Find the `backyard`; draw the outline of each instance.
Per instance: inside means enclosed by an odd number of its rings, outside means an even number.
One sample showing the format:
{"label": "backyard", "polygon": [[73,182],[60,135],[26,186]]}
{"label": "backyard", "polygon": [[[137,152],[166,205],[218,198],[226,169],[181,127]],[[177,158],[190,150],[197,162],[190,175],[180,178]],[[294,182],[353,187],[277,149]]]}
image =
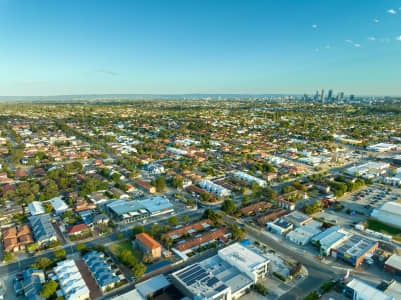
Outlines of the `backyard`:
{"label": "backyard", "polygon": [[121,253],[121,252],[125,250],[129,250],[134,256],[135,257],[140,261],[142,260],[142,255],[140,251],[136,249],[134,249],[131,243],[131,241],[124,241],[116,243],[110,245],[109,248],[112,253],[118,258]]}

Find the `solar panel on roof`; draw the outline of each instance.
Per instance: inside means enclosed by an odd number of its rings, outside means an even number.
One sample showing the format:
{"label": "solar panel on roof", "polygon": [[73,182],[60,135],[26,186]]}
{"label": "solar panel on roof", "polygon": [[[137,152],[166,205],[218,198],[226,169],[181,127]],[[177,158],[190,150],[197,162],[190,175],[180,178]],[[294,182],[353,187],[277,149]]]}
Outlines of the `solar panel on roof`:
{"label": "solar panel on roof", "polygon": [[176,275],[181,279],[186,276],[193,271],[194,271],[195,268],[200,268],[199,265],[194,265],[189,268],[178,274]]}
{"label": "solar panel on roof", "polygon": [[212,286],[219,281],[217,278],[213,277],[213,278],[209,280],[207,284],[209,287]]}
{"label": "solar panel on roof", "polygon": [[185,283],[189,286],[196,282],[197,281],[201,280],[203,278],[208,275],[208,273],[204,271],[202,271],[195,275],[187,279],[186,279]]}
{"label": "solar panel on roof", "polygon": [[203,272],[203,270],[199,270],[194,273],[189,274],[182,279],[185,283],[186,283],[191,280],[194,276],[198,276],[197,275]]}
{"label": "solar panel on roof", "polygon": [[224,284],[222,284],[222,285],[216,288],[215,290],[219,292],[224,290],[228,287]]}

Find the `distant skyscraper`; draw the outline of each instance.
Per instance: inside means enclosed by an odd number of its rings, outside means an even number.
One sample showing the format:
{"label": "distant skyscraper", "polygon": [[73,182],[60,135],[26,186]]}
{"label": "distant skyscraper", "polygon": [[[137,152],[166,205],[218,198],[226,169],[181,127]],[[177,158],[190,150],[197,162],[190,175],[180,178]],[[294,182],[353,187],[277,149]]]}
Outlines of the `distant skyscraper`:
{"label": "distant skyscraper", "polygon": [[321,93],[320,100],[323,104],[324,101],[324,89],[322,89]]}
{"label": "distant skyscraper", "polygon": [[331,89],[328,91],[328,95],[327,99],[330,101],[331,100],[333,95],[333,91]]}
{"label": "distant skyscraper", "polygon": [[344,97],[344,92],[340,92],[339,96],[339,100],[342,100]]}
{"label": "distant skyscraper", "polygon": [[352,101],[356,98],[355,97],[352,93],[350,96],[350,101]]}

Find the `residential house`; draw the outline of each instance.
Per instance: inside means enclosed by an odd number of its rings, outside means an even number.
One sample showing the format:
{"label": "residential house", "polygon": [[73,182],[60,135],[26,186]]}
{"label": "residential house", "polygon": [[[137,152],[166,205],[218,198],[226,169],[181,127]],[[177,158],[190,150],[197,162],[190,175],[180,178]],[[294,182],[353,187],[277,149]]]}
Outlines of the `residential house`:
{"label": "residential house", "polygon": [[18,227],[13,227],[2,230],[3,247],[5,252],[16,252],[22,250],[24,250],[27,245],[34,243],[34,241],[32,237],[32,233],[28,225],[22,225]]}
{"label": "residential house", "polygon": [[41,214],[43,215],[38,215],[29,217],[29,220],[30,224],[35,240],[39,245],[48,244],[53,241],[57,241],[57,236],[55,230],[52,225],[51,222],[50,216],[47,214]]}

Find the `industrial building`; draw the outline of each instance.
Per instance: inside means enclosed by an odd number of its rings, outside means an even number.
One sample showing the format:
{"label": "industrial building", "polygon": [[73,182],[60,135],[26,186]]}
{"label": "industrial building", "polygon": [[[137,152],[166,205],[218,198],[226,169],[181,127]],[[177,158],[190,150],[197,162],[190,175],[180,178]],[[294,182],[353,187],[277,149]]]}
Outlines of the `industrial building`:
{"label": "industrial building", "polygon": [[135,201],[115,200],[110,203],[106,204],[106,210],[114,217],[119,221],[124,223],[128,223],[136,221],[136,220],[167,213],[174,211],[174,207],[167,199],[157,196],[143,200],[139,201]]}
{"label": "industrial building", "polygon": [[345,171],[348,174],[354,176],[361,176],[366,179],[369,179],[374,178],[381,175],[385,173],[385,169],[386,169],[391,166],[390,165],[389,163],[379,162],[369,162],[349,168]]}
{"label": "industrial building", "polygon": [[401,276],[401,256],[397,255],[398,254],[393,254],[387,259],[384,265],[384,270],[395,275]]}
{"label": "industrial building", "polygon": [[352,236],[352,234],[336,226],[334,226],[329,228],[312,238],[312,244],[313,244],[319,247],[321,255],[328,256],[331,254],[331,249],[334,248],[342,243]]}
{"label": "industrial building", "polygon": [[246,294],[257,281],[266,276],[269,260],[257,254],[239,243],[237,243],[218,251],[218,254],[202,261],[189,266],[172,274],[172,278],[174,285],[190,299],[225,299],[227,300],[236,299]]}
{"label": "industrial building", "polygon": [[386,202],[378,208],[373,210],[371,214],[371,216],[382,222],[399,227],[401,228],[401,205],[400,203],[392,202]]}
{"label": "industrial building", "polygon": [[386,152],[396,150],[401,147],[400,145],[384,143],[379,143],[377,144],[368,146],[366,149],[370,151],[377,152]]}
{"label": "industrial building", "polygon": [[353,235],[341,244],[331,249],[331,256],[336,257],[334,258],[340,259],[356,267],[358,267],[361,263],[367,254],[374,252],[378,246],[378,242],[371,240],[359,235]]}
{"label": "industrial building", "polygon": [[381,291],[357,279],[352,279],[351,281],[346,284],[346,287],[344,291],[344,294],[354,300],[395,300],[393,296],[388,295]]}
{"label": "industrial building", "polygon": [[298,227],[294,230],[289,232],[286,236],[287,239],[292,242],[298,245],[305,245],[311,241],[313,237],[320,233],[321,229],[322,223],[317,221],[312,220],[305,224],[305,225]]}

